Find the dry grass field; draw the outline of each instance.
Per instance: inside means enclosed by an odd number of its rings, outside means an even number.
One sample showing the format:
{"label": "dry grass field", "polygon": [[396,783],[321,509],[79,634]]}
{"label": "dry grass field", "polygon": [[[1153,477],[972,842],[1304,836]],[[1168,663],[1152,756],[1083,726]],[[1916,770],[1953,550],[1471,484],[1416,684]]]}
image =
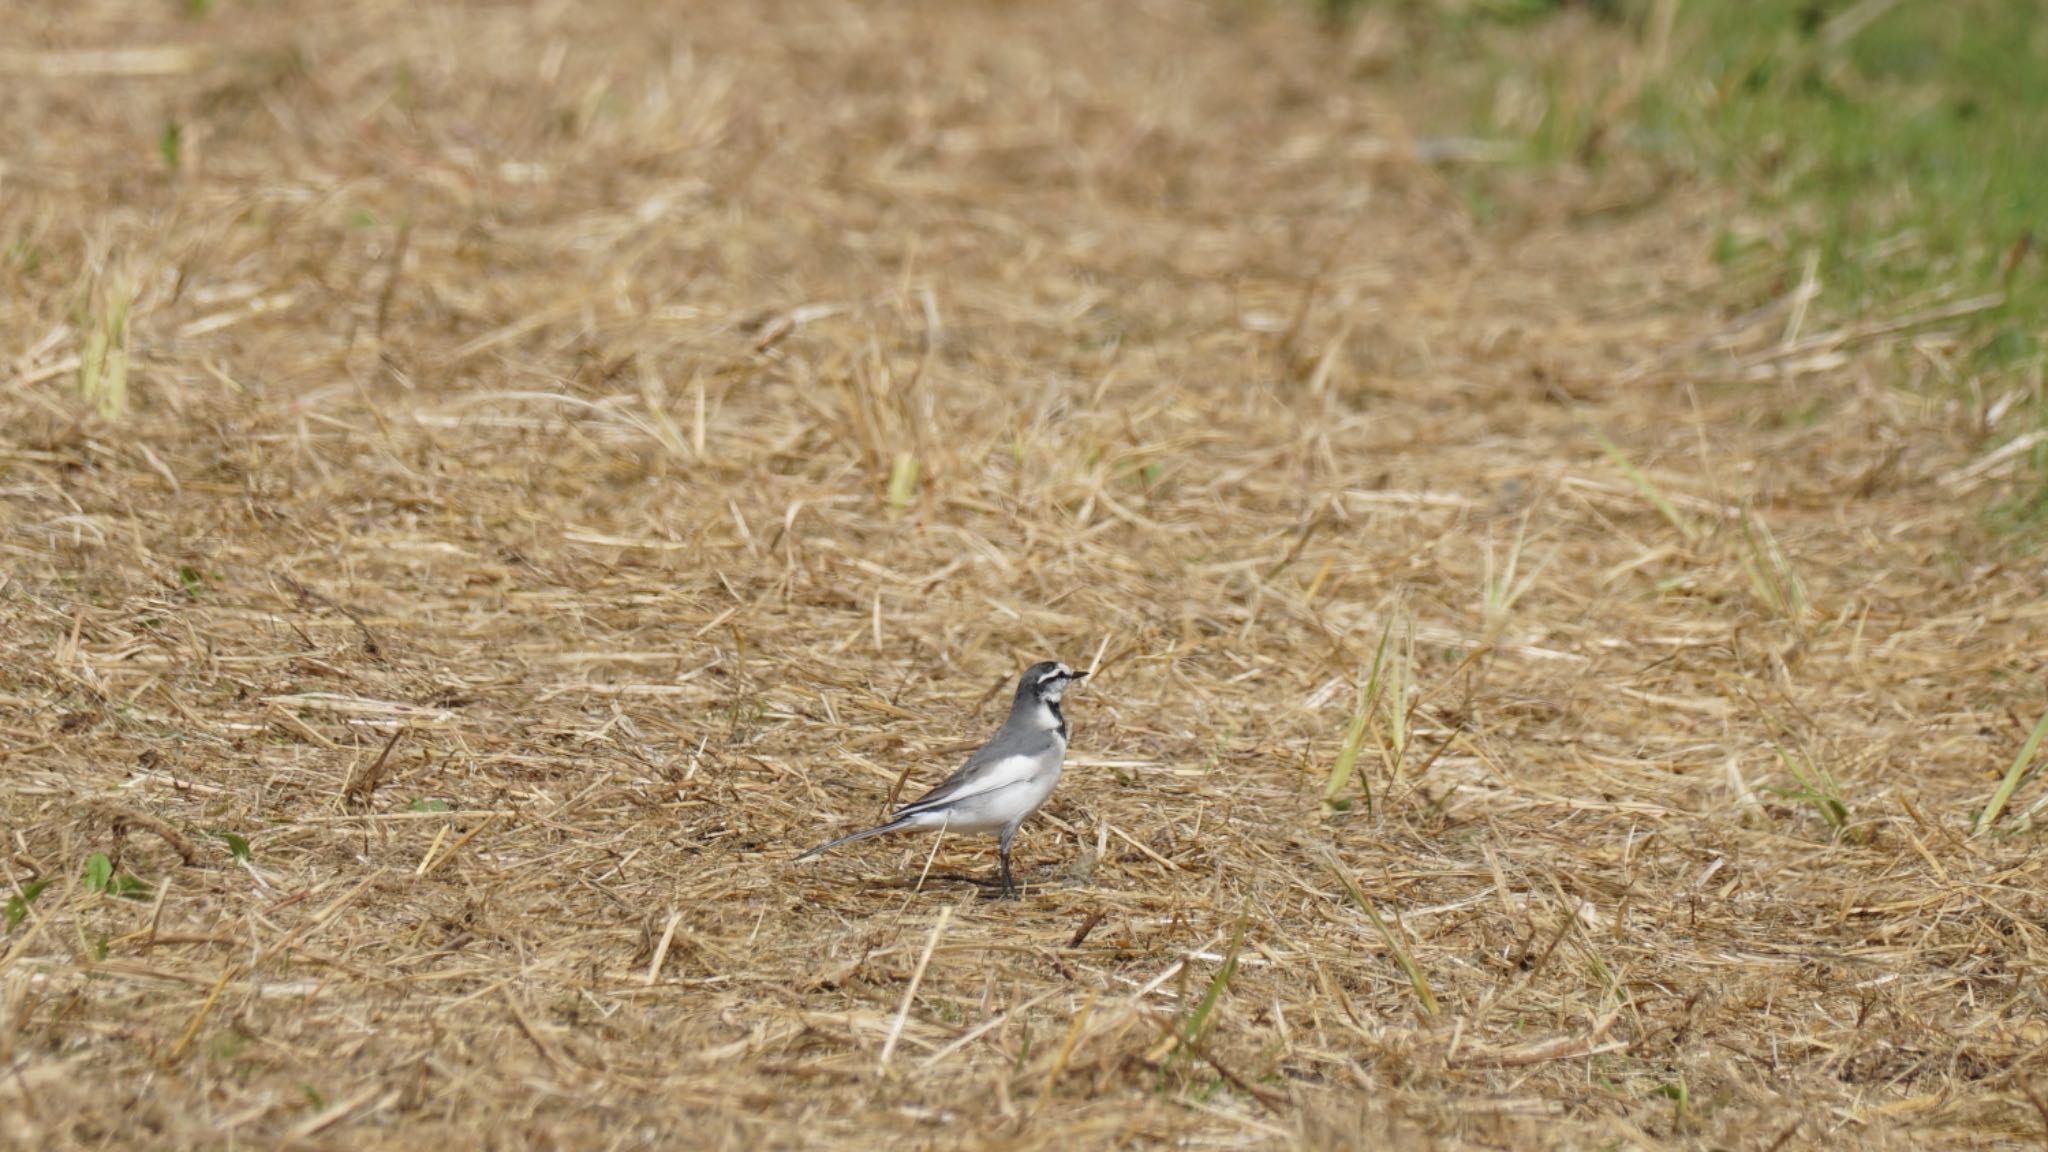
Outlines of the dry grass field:
{"label": "dry grass field", "polygon": [[[1410,33],[1381,11],[1336,34],[1296,5],[1039,3],[157,3],[10,4],[0,75],[0,660],[0,1145],[23,1148],[2030,1148],[2048,1133],[2047,905],[2031,775],[1974,828],[2043,708],[2044,567],[1979,527],[2028,447],[1999,424],[2013,397],[1969,389],[1953,298],[1882,316],[1825,315],[1807,283],[1712,262],[1733,207],[1712,189],[1628,166],[1527,173],[1484,221],[1458,190],[1485,151],[1417,129],[1437,80],[1399,67]],[[1019,840],[1020,901],[989,900],[990,842],[885,838],[792,867],[795,854],[935,782],[995,725],[1018,669],[1052,655],[1097,671],[1067,702],[1074,746],[1063,785]]]}

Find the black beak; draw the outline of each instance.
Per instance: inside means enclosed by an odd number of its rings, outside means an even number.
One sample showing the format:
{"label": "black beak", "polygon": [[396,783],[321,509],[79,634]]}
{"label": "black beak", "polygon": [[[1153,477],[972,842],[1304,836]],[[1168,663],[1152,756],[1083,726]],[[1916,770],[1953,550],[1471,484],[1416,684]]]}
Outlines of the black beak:
{"label": "black beak", "polygon": [[1070,678],[1076,680],[1085,679],[1091,674],[1086,671],[1080,671],[1070,673]]}

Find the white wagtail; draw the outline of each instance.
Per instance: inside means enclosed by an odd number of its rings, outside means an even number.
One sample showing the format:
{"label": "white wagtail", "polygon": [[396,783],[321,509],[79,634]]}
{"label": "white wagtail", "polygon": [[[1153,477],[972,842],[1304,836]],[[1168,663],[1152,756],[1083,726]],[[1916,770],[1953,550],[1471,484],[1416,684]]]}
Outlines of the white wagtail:
{"label": "white wagtail", "polygon": [[1048,798],[1060,776],[1067,744],[1067,727],[1059,704],[1068,685],[1088,675],[1055,660],[1033,664],[1022,675],[1007,719],[994,736],[949,777],[921,797],[903,806],[886,823],[819,845],[796,858],[801,862],[835,847],[887,833],[935,829],[955,833],[998,836],[1003,894],[1015,895],[1010,862],[1011,844],[1021,824]]}

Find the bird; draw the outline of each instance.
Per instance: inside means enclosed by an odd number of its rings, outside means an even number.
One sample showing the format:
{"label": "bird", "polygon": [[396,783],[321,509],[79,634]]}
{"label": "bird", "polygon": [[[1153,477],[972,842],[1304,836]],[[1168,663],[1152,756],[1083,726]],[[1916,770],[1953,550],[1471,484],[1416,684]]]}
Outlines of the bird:
{"label": "bird", "polygon": [[1011,870],[1011,844],[1021,824],[1046,801],[1060,777],[1067,746],[1068,729],[1060,706],[1066,688],[1089,675],[1054,659],[1033,664],[1021,675],[1007,719],[994,735],[945,780],[920,797],[902,806],[886,822],[816,846],[796,858],[799,863],[841,846],[885,834],[933,829],[960,834],[997,836],[1003,896],[1014,897],[1016,892]]}

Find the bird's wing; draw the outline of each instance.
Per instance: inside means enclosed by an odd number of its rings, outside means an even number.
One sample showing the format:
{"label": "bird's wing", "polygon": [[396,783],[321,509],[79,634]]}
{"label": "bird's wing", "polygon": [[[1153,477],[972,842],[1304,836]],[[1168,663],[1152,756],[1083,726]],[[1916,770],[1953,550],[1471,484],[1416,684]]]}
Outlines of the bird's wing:
{"label": "bird's wing", "polygon": [[1045,749],[992,751],[992,746],[985,746],[952,775],[924,795],[905,805],[894,815],[898,818],[931,810],[1033,779],[1045,766]]}

